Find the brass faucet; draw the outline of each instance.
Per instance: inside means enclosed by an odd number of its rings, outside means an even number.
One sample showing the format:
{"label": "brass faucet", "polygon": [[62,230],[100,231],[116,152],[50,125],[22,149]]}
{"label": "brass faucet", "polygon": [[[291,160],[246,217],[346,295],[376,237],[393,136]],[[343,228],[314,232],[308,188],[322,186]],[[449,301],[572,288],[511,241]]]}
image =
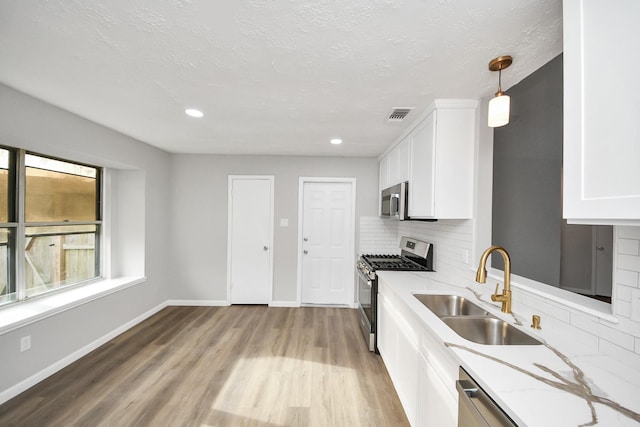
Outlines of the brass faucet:
{"label": "brass faucet", "polygon": [[476,282],[481,283],[486,283],[486,277],[487,273],[486,268],[486,263],[490,254],[494,252],[498,252],[502,255],[504,262],[504,287],[502,293],[498,295],[498,290],[499,284],[496,284],[496,289],[495,293],[491,295],[491,300],[495,302],[501,302],[502,306],[501,311],[505,313],[511,313],[511,302],[512,294],[510,286],[511,264],[508,252],[502,247],[493,245],[484,251],[480,259],[476,275]]}

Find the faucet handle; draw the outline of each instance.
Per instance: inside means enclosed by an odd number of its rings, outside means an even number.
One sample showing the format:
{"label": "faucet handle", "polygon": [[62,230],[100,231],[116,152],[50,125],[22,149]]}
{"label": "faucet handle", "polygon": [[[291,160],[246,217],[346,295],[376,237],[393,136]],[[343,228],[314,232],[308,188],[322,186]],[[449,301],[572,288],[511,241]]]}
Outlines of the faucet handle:
{"label": "faucet handle", "polygon": [[496,283],[496,288],[494,294],[495,295],[500,295],[498,294],[499,288],[499,283]]}

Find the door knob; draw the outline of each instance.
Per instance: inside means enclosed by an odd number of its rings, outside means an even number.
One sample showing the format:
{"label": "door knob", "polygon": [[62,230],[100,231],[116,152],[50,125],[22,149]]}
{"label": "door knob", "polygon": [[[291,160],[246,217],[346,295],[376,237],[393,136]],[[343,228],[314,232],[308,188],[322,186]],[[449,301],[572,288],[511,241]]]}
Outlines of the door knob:
{"label": "door knob", "polygon": [[267,251],[268,250],[268,246],[265,245],[263,248],[264,251]]}
{"label": "door knob", "polygon": [[305,250],[304,249],[303,254],[307,255],[305,254],[308,254],[308,252],[309,251]]}
{"label": "door knob", "polygon": [[599,251],[603,251],[606,249],[602,246],[598,246],[595,248]]}

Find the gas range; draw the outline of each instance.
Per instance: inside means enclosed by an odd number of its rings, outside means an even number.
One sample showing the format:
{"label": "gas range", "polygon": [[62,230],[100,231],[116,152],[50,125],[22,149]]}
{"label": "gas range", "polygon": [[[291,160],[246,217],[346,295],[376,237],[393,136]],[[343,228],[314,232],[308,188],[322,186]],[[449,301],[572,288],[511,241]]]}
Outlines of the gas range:
{"label": "gas range", "polygon": [[411,271],[433,271],[433,244],[413,239],[406,237],[402,237],[400,243],[401,255],[391,255],[369,254],[362,255],[358,263],[359,270],[366,272],[374,272],[378,270]]}
{"label": "gas range", "polygon": [[370,351],[377,351],[377,301],[378,281],[376,271],[433,271],[433,244],[406,237],[402,237],[400,243],[401,255],[381,255],[377,254],[367,255],[362,255],[358,261],[356,266],[359,278],[358,283],[358,304],[361,314],[360,322],[363,334],[367,342]]}

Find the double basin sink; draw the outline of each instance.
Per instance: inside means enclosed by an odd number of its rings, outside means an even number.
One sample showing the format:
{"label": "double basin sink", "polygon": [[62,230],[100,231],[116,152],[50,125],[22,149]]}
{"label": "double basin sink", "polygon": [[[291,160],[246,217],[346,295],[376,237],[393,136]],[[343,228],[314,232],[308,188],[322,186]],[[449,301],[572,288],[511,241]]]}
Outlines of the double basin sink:
{"label": "double basin sink", "polygon": [[485,345],[540,345],[541,342],[491,314],[484,309],[463,297],[455,295],[423,294],[413,294],[421,303],[435,314],[449,327],[460,336],[466,340]]}

